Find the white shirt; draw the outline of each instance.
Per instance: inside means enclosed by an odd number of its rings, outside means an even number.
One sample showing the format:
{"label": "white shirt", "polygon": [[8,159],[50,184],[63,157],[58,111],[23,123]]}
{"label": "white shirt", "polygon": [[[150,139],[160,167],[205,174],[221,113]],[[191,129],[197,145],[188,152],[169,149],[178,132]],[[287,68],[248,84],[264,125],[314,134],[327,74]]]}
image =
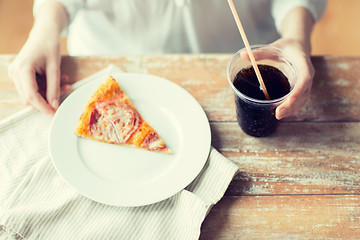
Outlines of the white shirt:
{"label": "white shirt", "polygon": [[[68,38],[68,51],[70,55],[98,55],[121,54],[170,53],[233,53],[244,46],[228,4],[226,0],[58,0],[65,8],[69,16],[70,24],[67,30]],[[292,8],[302,6],[308,9],[316,20],[320,18],[326,5],[326,0],[235,0],[234,3],[243,25],[250,44],[263,44],[270,43],[279,38],[279,30],[283,19]],[[35,0],[34,15],[38,5],[47,0]]]}

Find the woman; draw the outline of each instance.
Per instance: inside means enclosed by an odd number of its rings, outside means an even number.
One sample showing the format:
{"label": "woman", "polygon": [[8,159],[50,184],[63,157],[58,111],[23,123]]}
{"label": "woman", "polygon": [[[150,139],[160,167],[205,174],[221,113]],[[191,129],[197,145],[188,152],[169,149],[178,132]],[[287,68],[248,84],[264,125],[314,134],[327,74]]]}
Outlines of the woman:
{"label": "woman", "polygon": [[[9,67],[9,75],[14,81],[20,96],[26,103],[45,113],[52,114],[58,109],[60,93],[72,90],[66,83],[67,76],[60,77],[60,34],[68,34],[68,51],[70,55],[146,54],[155,53],[233,53],[243,47],[240,36],[228,5],[225,0],[102,0],[94,0],[90,1],[80,0],[37,0],[34,5],[35,22],[26,43]],[[311,50],[310,37],[313,26],[320,17],[326,5],[326,0],[252,0],[246,1],[242,0],[234,2],[243,24],[250,43],[255,44],[270,44],[284,50],[295,60],[300,73],[297,88],[286,101],[277,108],[276,117],[280,119],[293,114],[301,108],[309,97],[314,71],[310,58]],[[36,74],[45,75],[47,84],[46,100],[39,94],[36,79]]]}

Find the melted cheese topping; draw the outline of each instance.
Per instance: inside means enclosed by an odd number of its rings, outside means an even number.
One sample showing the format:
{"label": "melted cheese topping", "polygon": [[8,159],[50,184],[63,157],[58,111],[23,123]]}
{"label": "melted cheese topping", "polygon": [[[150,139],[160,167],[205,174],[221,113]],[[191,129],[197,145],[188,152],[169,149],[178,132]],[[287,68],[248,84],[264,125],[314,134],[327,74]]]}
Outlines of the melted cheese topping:
{"label": "melted cheese topping", "polygon": [[113,101],[104,101],[104,102],[97,103],[95,110],[99,112],[98,117],[90,127],[90,131],[93,137],[103,141],[111,142],[116,143],[126,143],[133,133],[138,129],[140,120],[139,116],[135,112],[131,106],[127,104],[118,104]]}

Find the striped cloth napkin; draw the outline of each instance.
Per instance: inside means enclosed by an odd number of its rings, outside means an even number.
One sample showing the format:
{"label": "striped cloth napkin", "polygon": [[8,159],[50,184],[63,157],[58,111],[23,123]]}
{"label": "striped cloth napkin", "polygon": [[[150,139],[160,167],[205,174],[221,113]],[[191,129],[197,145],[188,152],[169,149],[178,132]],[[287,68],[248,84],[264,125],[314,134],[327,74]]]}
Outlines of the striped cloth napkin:
{"label": "striped cloth napkin", "polygon": [[[48,136],[52,117],[38,112],[29,106],[22,111],[0,122],[0,239],[28,239],[45,240],[62,239],[66,240],[77,239],[127,239],[183,239],[190,240],[199,238],[201,225],[211,207],[221,199],[230,182],[237,171],[238,167],[212,148],[206,165],[196,179],[185,189],[165,200],[154,204],[138,207],[116,207],[95,202],[82,196],[69,186],[57,172],[54,167],[48,153]],[[116,70],[115,66],[110,67],[99,72],[74,85],[74,89],[101,74]]]}

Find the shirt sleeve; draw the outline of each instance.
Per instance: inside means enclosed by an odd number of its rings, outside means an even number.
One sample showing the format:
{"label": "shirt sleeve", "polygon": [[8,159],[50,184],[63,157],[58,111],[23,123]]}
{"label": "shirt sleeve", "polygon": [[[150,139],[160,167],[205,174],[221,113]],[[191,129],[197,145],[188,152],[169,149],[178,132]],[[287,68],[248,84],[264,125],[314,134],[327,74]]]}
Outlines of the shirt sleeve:
{"label": "shirt sleeve", "polygon": [[[68,15],[69,24],[72,22],[75,17],[76,13],[83,7],[84,7],[85,3],[86,0],[58,0],[56,1],[63,5]],[[34,0],[33,11],[33,15],[36,16],[38,10],[41,4],[51,0]],[[62,30],[62,35],[66,35],[67,33],[67,28],[66,28]]]}
{"label": "shirt sleeve", "polygon": [[280,33],[282,21],[288,13],[291,10],[296,7],[303,7],[309,10],[313,17],[315,21],[319,20],[323,14],[325,10],[327,2],[327,0],[273,0],[272,4],[272,8],[271,12],[274,20],[277,31]]}

